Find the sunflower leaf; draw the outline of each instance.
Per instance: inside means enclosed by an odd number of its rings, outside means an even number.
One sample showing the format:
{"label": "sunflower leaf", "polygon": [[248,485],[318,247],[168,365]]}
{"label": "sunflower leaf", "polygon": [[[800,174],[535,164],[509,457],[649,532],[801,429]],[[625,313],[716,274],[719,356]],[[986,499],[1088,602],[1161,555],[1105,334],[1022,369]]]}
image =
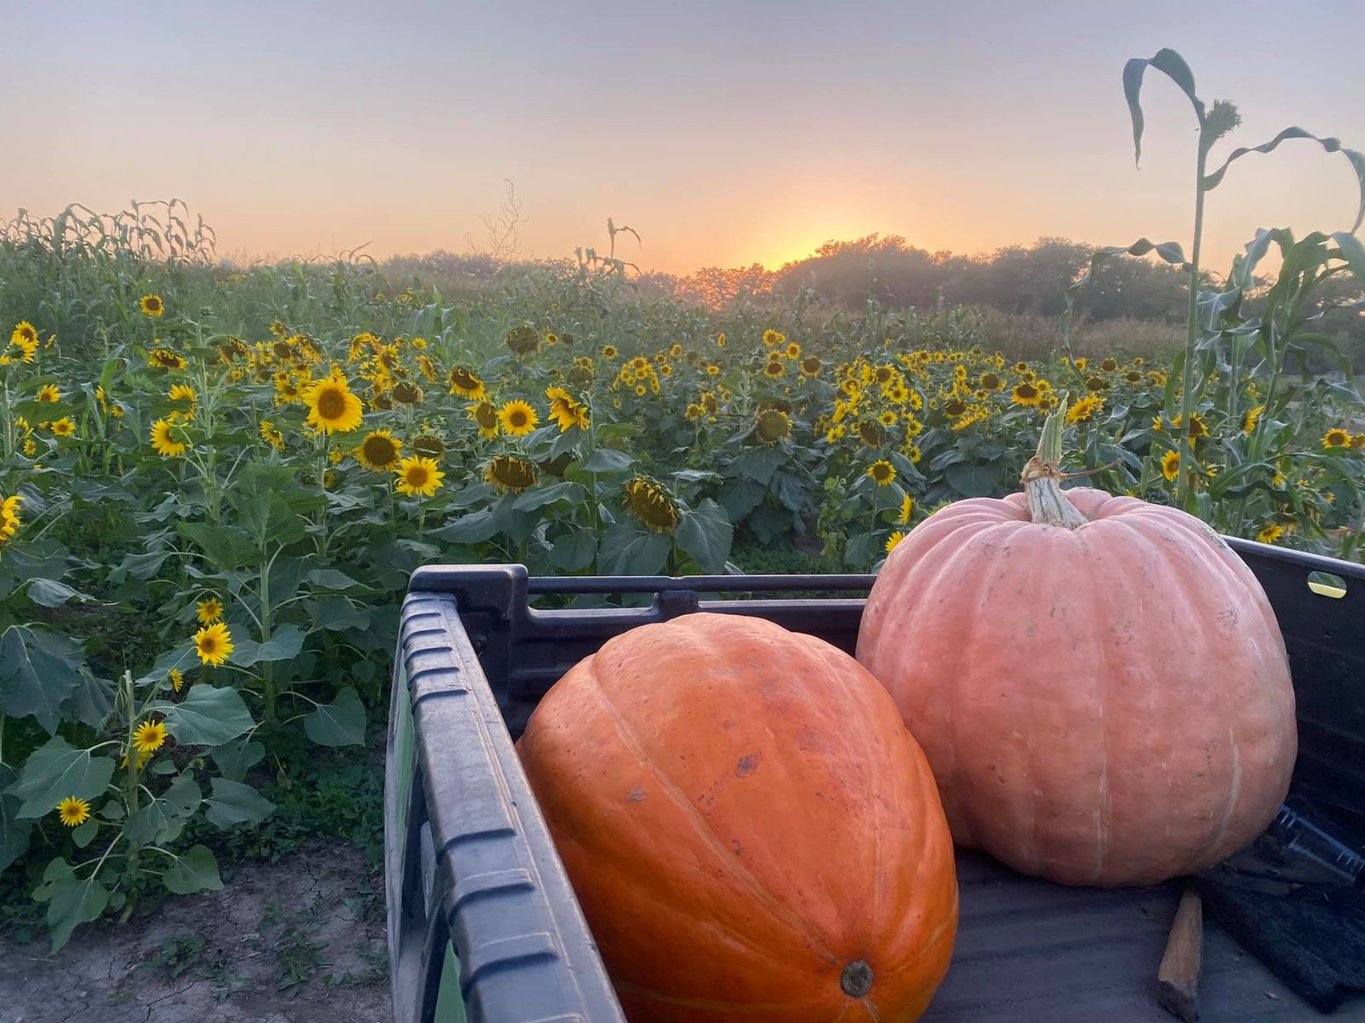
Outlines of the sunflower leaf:
{"label": "sunflower leaf", "polygon": [[27,850],[32,825],[29,820],[18,818],[21,800],[7,791],[17,778],[12,768],[0,763],[0,874]]}
{"label": "sunflower leaf", "polygon": [[364,744],[365,714],[363,706],[355,689],[348,687],[342,689],[331,703],[319,706],[304,718],[305,733],[317,744],[333,747]]}
{"label": "sunflower leaf", "polygon": [[479,543],[492,538],[498,531],[490,508],[484,508],[462,516],[430,534],[436,538],[452,543]]}
{"label": "sunflower leaf", "polygon": [[98,821],[93,818],[71,830],[71,835],[74,845],[78,848],[82,849],[88,846],[95,836],[99,826]]}
{"label": "sunflower leaf", "polygon": [[298,656],[306,636],[295,624],[287,623],[277,628],[268,642],[256,643],[244,637],[238,641],[230,660],[232,664],[245,667],[264,662],[272,662],[292,659]]}
{"label": "sunflower leaf", "polygon": [[[576,469],[581,473],[602,473],[625,472],[629,470],[636,460],[634,456],[626,452],[610,448],[600,447],[587,458],[576,465]],[[566,472],[566,478],[570,475]]]}
{"label": "sunflower leaf", "polygon": [[98,598],[77,590],[59,581],[45,578],[37,578],[30,583],[27,593],[29,599],[38,605],[51,608],[62,606],[73,600],[79,603],[99,603]]}
{"label": "sunflower leaf", "polygon": [[189,774],[182,774],[171,785],[160,799],[154,799],[129,817],[123,827],[123,832],[131,843],[142,845],[153,843],[160,845],[179,839],[185,824],[199,807],[202,797],[199,786]]}
{"label": "sunflower leaf", "polygon": [[168,890],[176,894],[190,894],[202,891],[214,891],[222,889],[223,885],[219,873],[216,859],[211,851],[203,845],[195,845],[177,859],[173,866],[163,874],[163,882]]}
{"label": "sunflower leaf", "polygon": [[599,575],[655,575],[663,569],[671,547],[671,538],[665,534],[645,531],[629,524],[622,524],[607,530],[602,537],[598,558]]}
{"label": "sunflower leaf", "polygon": [[212,755],[224,777],[233,781],[241,781],[250,768],[265,758],[265,748],[263,744],[246,738],[239,738],[213,750]]}
{"label": "sunflower leaf", "polygon": [[711,574],[722,574],[730,551],[734,530],[724,510],[713,499],[707,498],[702,500],[696,509],[683,514],[676,533],[677,546],[695,561],[702,571]]}
{"label": "sunflower leaf", "polygon": [[7,790],[23,801],[17,816],[27,818],[39,817],[53,810],[64,798],[71,797],[88,801],[102,795],[112,776],[116,765],[111,758],[93,756],[91,750],[74,748],[60,736],[55,736],[28,756],[17,781]]}
{"label": "sunflower leaf", "polygon": [[182,522],[177,525],[178,532],[198,545],[215,569],[222,571],[231,571],[259,560],[259,549],[247,532],[234,526],[226,525],[213,525],[201,522],[188,523]]}
{"label": "sunflower leaf", "polygon": [[182,702],[156,701],[149,708],[163,713],[167,729],[180,745],[221,746],[250,730],[254,723],[239,692],[230,686],[216,687],[202,683],[193,686]]}
{"label": "sunflower leaf", "polygon": [[274,804],[248,785],[222,778],[213,778],[212,783],[212,794],[206,798],[207,807],[206,818],[220,829],[226,829],[240,823],[254,823],[264,820],[275,808]]}
{"label": "sunflower leaf", "polygon": [[65,635],[36,629],[26,625],[10,625],[0,636],[0,712],[13,717],[33,716],[49,734],[54,733],[60,718],[60,705],[79,684],[84,655],[79,644]]}
{"label": "sunflower leaf", "polygon": [[75,928],[80,924],[98,919],[109,903],[110,892],[93,874],[84,880],[77,878],[72,867],[64,859],[58,858],[51,861],[43,877],[43,883],[34,892],[35,900],[48,902],[47,921],[49,928],[52,953],[57,952],[66,944]]}

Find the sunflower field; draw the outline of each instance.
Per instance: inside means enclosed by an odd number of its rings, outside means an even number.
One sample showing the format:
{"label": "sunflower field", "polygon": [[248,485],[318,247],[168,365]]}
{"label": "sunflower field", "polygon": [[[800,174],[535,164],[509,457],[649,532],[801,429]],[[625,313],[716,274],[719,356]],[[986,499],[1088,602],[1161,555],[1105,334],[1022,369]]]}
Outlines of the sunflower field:
{"label": "sunflower field", "polygon": [[[615,266],[570,262],[523,267],[474,284],[392,276],[373,264],[289,262],[240,270],[213,261],[211,235],[173,204],[108,218],[74,208],[55,220],[11,222],[0,240],[0,862],[7,886],[43,902],[54,948],[86,921],[131,910],[158,890],[182,894],[221,886],[213,835],[266,820],[283,747],[364,749],[383,718],[398,608],[410,572],[426,563],[520,562],[537,574],[686,574],[742,571],[757,553],[798,547],[826,569],[872,570],[906,532],[944,502],[1013,491],[1045,415],[1065,400],[1069,469],[1103,488],[1165,503],[1180,500],[1222,532],[1349,558],[1362,557],[1365,407],[1352,382],[1292,375],[1290,355],[1312,339],[1309,278],[1281,290],[1294,304],[1250,315],[1215,295],[1187,431],[1178,352],[1081,351],[1060,334],[1043,362],[1000,351],[958,312],[928,316],[870,306],[853,314],[803,300],[712,309],[644,292]],[[1277,240],[1288,255],[1309,244],[1318,269],[1350,261],[1320,237]]]}

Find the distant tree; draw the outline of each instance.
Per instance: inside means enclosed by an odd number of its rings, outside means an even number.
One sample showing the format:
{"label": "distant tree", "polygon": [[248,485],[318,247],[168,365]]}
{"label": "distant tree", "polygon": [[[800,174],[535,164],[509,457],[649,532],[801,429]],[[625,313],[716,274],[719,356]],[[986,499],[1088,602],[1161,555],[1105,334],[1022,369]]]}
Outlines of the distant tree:
{"label": "distant tree", "polygon": [[895,307],[920,307],[935,304],[944,280],[943,269],[931,253],[908,244],[902,236],[873,234],[851,241],[830,241],[821,246],[811,257],[785,265],[778,273],[779,277],[775,290],[787,295],[803,288],[810,288],[827,300],[849,306],[859,305],[871,298]]}
{"label": "distant tree", "polygon": [[[909,244],[903,236],[871,234],[854,240],[827,242],[808,258],[787,264],[779,271],[774,290],[785,295],[807,287],[829,302],[854,308],[873,298],[887,306],[927,308],[944,303],[988,306],[1005,311],[1056,316],[1064,310],[1066,289],[1087,266],[1095,247],[1056,237],[1043,237],[1030,246],[1006,246],[987,256],[971,257],[940,251],[932,253]],[[1078,298],[1078,310],[1092,319],[1127,317],[1154,320],[1180,319],[1185,306],[1184,281],[1177,270],[1157,261],[1124,258],[1104,263]]]}

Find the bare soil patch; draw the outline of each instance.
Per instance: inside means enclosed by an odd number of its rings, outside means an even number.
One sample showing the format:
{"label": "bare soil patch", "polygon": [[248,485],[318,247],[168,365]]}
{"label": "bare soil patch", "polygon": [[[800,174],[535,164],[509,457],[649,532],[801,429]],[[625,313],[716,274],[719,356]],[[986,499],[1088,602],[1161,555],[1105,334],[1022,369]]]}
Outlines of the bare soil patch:
{"label": "bare soil patch", "polygon": [[225,887],[219,892],[170,900],[120,926],[108,921],[79,929],[66,948],[50,956],[45,934],[25,945],[0,936],[0,1023],[237,1023],[372,1023],[390,1019],[382,874],[371,868],[361,850],[345,842],[315,840],[279,863],[247,863],[223,870]]}

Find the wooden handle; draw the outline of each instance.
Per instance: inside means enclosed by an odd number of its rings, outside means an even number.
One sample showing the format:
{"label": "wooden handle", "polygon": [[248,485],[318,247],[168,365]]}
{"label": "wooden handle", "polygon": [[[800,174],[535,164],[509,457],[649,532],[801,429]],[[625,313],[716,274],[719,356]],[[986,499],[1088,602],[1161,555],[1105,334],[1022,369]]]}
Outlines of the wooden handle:
{"label": "wooden handle", "polygon": [[1164,1009],[1187,1023],[1194,1023],[1198,1018],[1198,985],[1202,964],[1202,903],[1194,887],[1191,883],[1185,889],[1175,916],[1158,972],[1158,1002]]}

